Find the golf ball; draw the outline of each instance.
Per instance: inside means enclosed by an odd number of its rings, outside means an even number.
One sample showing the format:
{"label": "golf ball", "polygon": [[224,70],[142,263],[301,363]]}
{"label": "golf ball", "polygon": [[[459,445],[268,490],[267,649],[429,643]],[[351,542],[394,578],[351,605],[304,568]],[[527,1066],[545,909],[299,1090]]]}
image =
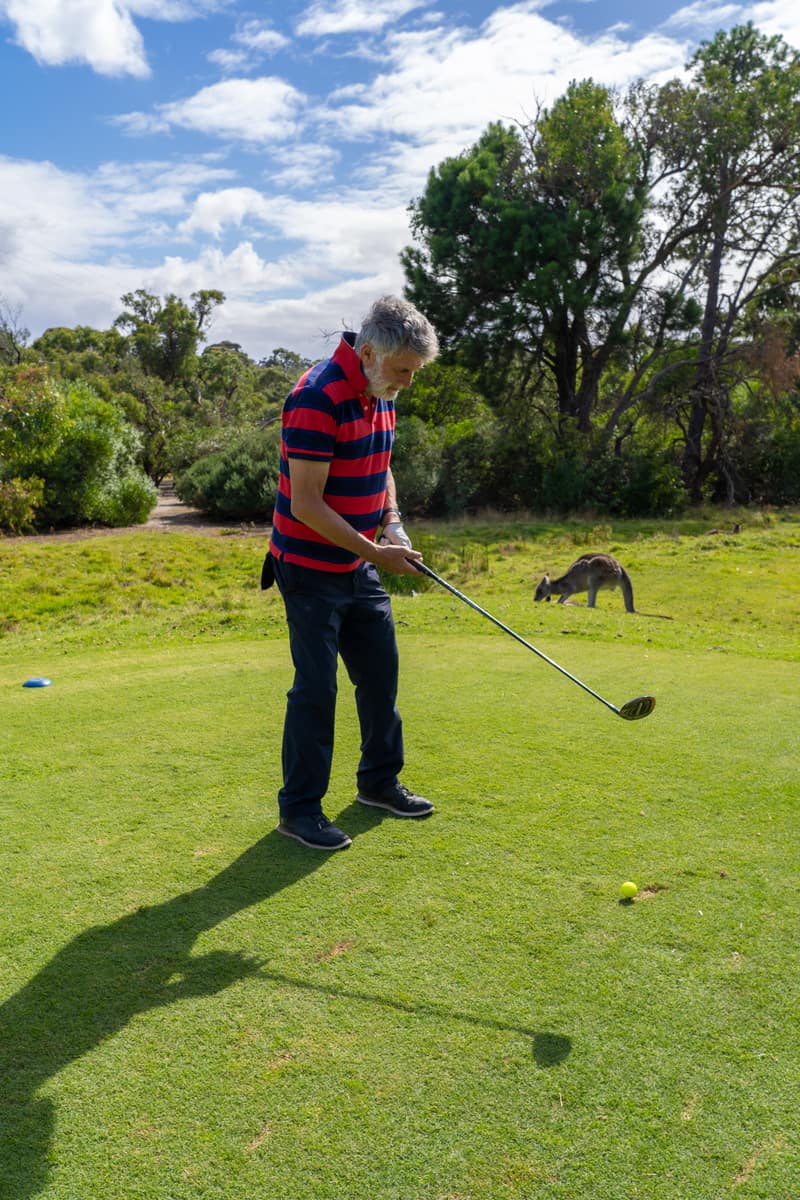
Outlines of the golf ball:
{"label": "golf ball", "polygon": [[621,897],[625,899],[632,899],[638,892],[638,887],[636,883],[632,881],[627,881],[622,883],[620,890]]}

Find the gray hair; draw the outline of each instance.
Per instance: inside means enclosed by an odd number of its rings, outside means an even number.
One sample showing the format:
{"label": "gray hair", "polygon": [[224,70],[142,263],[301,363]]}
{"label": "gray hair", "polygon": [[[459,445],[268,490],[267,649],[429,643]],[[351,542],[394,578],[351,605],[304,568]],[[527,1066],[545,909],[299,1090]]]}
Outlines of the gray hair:
{"label": "gray hair", "polygon": [[388,295],[375,301],[364,319],[353,348],[357,352],[368,342],[380,357],[409,349],[427,363],[436,358],[439,351],[437,334],[427,318],[410,302],[400,297]]}

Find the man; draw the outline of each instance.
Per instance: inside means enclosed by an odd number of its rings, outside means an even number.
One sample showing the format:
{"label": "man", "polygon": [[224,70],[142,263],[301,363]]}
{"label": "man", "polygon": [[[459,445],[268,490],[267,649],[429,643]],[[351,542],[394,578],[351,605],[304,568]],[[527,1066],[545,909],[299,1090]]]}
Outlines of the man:
{"label": "man", "polygon": [[334,354],[305,373],[293,389],[283,410],[280,479],[269,551],[265,564],[266,586],[273,574],[285,603],[295,677],[287,699],[282,751],[283,785],[279,792],[280,832],[312,848],[327,851],[347,848],[352,840],[323,814],[322,800],[328,788],[333,751],[338,655],[342,658],[354,687],[362,740],[357,776],[357,800],[403,818],[425,818],[434,810],[431,802],[414,794],[398,781],[404,762],[402,724],[397,708],[398,656],[390,599],[381,584],[376,567],[396,574],[416,574],[412,562],[422,560],[403,529],[390,464],[395,424],[395,397],[438,352],[437,335],[425,317],[406,300],[388,296],[375,302],[357,334],[345,332]]}

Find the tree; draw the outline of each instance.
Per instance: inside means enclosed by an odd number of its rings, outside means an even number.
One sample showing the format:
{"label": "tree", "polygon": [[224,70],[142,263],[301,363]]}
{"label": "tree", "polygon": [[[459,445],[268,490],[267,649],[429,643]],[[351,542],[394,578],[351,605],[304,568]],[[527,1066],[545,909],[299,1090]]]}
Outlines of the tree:
{"label": "tree", "polygon": [[229,342],[222,342],[206,347],[198,360],[198,377],[202,400],[210,415],[221,421],[241,420],[255,416],[254,408],[263,407],[263,401],[255,392],[257,369],[255,365],[239,345]]}
{"label": "tree", "polygon": [[189,305],[172,293],[162,300],[142,289],[122,296],[122,303],[127,306],[114,323],[114,328],[127,331],[129,367],[128,390],[132,398],[131,415],[143,434],[143,463],[148,474],[158,482],[171,470],[171,445],[175,439],[184,437],[187,424],[195,423],[202,394],[198,381],[198,345],[205,338],[215,308],[224,301],[224,294],[216,290],[203,290],[191,294]]}
{"label": "tree", "polygon": [[187,384],[195,375],[198,345],[205,337],[215,308],[224,302],[225,297],[221,291],[208,289],[192,293],[189,305],[171,293],[163,301],[142,289],[122,295],[122,303],[128,307],[114,322],[115,328],[127,330],[133,352],[138,359],[145,374],[155,376],[169,386],[179,383]]}
{"label": "tree", "polygon": [[124,388],[123,377],[126,371],[129,357],[129,345],[125,336],[116,329],[98,330],[88,326],[64,327],[49,327],[31,346],[31,355],[61,379],[70,380],[88,379],[98,394],[107,399]]}
{"label": "tree", "polygon": [[641,160],[614,113],[610,91],[589,80],[571,84],[563,98],[520,131],[491,126],[473,149],[432,171],[424,195],[412,205],[412,229],[421,247],[407,248],[402,257],[408,280],[407,294],[423,308],[443,335],[445,348],[481,372],[481,385],[490,395],[500,389],[524,395],[540,390],[543,375],[553,384],[559,422],[572,421],[584,433],[589,431],[603,369],[625,342],[625,325],[644,280],[633,278],[630,270],[639,252],[646,193]]}
{"label": "tree", "polygon": [[29,331],[21,324],[22,305],[10,305],[0,294],[0,365],[16,365],[22,362],[24,349],[30,337]]}
{"label": "tree", "polygon": [[693,289],[702,308],[702,319],[686,401],[676,404],[676,415],[684,434],[683,474],[692,499],[699,502],[707,482],[715,476],[724,481],[728,500],[742,498],[727,452],[732,387],[742,378],[742,318],[774,284],[776,274],[797,282],[800,259],[800,57],[780,37],[766,37],[747,24],[718,35],[699,49],[689,64],[694,76],[688,86],[674,82],[662,89],[657,102],[669,134],[664,145],[664,159],[680,169],[663,209],[667,213],[685,212],[695,231],[683,246],[688,289]]}

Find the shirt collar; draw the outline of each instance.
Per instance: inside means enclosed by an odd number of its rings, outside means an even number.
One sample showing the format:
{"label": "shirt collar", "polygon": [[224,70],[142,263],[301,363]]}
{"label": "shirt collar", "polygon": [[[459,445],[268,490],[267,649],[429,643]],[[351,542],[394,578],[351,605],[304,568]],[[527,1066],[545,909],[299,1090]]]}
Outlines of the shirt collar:
{"label": "shirt collar", "polygon": [[353,348],[356,337],[354,332],[347,331],[343,333],[341,340],[333,356],[333,360],[342,368],[348,381],[359,395],[364,394],[368,385],[368,381],[362,367],[360,357]]}

